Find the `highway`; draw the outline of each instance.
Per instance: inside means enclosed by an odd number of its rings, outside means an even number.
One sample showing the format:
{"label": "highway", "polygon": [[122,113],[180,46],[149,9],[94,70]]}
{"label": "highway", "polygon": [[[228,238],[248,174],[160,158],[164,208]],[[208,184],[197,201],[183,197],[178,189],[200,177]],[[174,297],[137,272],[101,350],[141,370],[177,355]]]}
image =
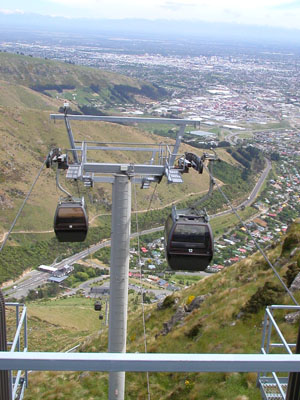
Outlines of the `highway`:
{"label": "highway", "polygon": [[[15,282],[10,288],[6,290],[4,288],[4,295],[12,297],[19,299],[28,294],[29,290],[35,289],[37,287],[46,283],[49,277],[48,273],[39,271],[37,270],[33,270],[20,279]],[[59,268],[67,264],[71,265],[77,261],[87,257],[102,248],[107,247],[111,245],[111,240],[107,239],[100,242],[90,247],[63,260],[56,264],[51,265],[54,267]],[[152,228],[141,232],[140,235],[144,235],[163,230],[163,226],[160,227]],[[131,238],[137,237],[139,235],[136,233],[131,234]]]}
{"label": "highway", "polygon": [[[256,184],[247,199],[234,208],[237,210],[243,207],[249,206],[253,203],[257,196],[272,167],[271,161],[266,158],[265,157],[266,164],[267,164]],[[232,213],[232,209],[230,207],[229,209],[216,214],[211,215],[210,218],[211,219],[224,215],[226,215]]]}

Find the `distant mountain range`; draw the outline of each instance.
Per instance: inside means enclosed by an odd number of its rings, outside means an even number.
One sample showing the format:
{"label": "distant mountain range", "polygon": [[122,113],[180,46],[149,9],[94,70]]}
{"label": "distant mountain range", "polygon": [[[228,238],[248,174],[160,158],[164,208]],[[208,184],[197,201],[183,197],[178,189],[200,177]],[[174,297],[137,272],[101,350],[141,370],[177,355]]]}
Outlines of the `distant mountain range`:
{"label": "distant mountain range", "polygon": [[91,35],[106,35],[104,34],[140,37],[146,37],[154,39],[171,38],[184,38],[191,37],[201,39],[211,39],[225,41],[235,41],[248,43],[267,44],[279,44],[300,45],[300,39],[299,30],[293,29],[288,29],[265,26],[245,25],[229,23],[215,23],[200,21],[185,21],[133,19],[101,19],[73,18],[55,17],[44,15],[25,13],[6,14],[0,12],[0,40],[7,35],[7,37],[18,36],[21,30],[33,34],[47,31],[64,32]]}

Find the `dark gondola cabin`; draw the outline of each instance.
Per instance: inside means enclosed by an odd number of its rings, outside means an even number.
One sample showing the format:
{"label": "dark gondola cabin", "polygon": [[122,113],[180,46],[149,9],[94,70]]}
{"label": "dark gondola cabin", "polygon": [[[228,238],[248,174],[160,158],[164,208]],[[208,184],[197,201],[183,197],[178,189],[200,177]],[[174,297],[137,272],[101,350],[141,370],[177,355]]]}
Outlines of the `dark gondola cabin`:
{"label": "dark gondola cabin", "polygon": [[100,301],[96,301],[94,304],[94,310],[97,311],[101,311],[102,307],[102,305]]}
{"label": "dark gondola cabin", "polygon": [[57,238],[60,242],[81,242],[85,240],[88,230],[88,219],[87,214],[84,203],[84,198],[74,200],[72,197],[70,200],[68,199],[60,201],[57,207],[54,219],[54,228],[55,234]]}
{"label": "dark gondola cabin", "polygon": [[199,271],[204,271],[207,267],[212,259],[213,255],[213,237],[210,225],[209,224],[204,216],[200,216],[188,209],[182,210],[177,210],[173,207],[172,212],[167,219],[165,226],[165,246],[166,258],[171,269],[174,270]]}

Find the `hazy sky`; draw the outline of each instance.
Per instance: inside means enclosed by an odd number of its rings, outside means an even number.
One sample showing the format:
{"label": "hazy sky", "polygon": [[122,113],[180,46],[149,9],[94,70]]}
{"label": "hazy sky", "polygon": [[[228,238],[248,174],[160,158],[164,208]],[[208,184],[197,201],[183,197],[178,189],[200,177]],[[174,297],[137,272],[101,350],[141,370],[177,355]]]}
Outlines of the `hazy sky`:
{"label": "hazy sky", "polygon": [[300,29],[300,0],[196,0],[0,0],[0,11],[8,13],[11,12],[31,12],[59,16],[97,18],[136,18],[159,19],[184,19],[201,20],[213,22],[229,22],[243,24],[265,25]]}

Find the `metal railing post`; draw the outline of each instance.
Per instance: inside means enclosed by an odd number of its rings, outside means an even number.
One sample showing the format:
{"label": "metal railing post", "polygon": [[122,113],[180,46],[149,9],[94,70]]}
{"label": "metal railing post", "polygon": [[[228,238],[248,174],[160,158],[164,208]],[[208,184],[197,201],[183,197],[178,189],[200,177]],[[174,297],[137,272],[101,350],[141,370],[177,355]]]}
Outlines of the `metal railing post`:
{"label": "metal railing post", "polygon": [[[5,303],[3,295],[1,289],[0,290],[0,351],[7,351],[7,345],[6,324]],[[10,400],[11,398],[11,373],[7,370],[2,370],[4,371],[0,371],[0,396],[1,400]]]}
{"label": "metal railing post", "polygon": [[[287,392],[286,396],[286,400],[299,400],[300,396],[300,373],[298,372],[291,372],[289,375]],[[300,355],[300,323],[299,326],[297,341],[295,353]]]}

